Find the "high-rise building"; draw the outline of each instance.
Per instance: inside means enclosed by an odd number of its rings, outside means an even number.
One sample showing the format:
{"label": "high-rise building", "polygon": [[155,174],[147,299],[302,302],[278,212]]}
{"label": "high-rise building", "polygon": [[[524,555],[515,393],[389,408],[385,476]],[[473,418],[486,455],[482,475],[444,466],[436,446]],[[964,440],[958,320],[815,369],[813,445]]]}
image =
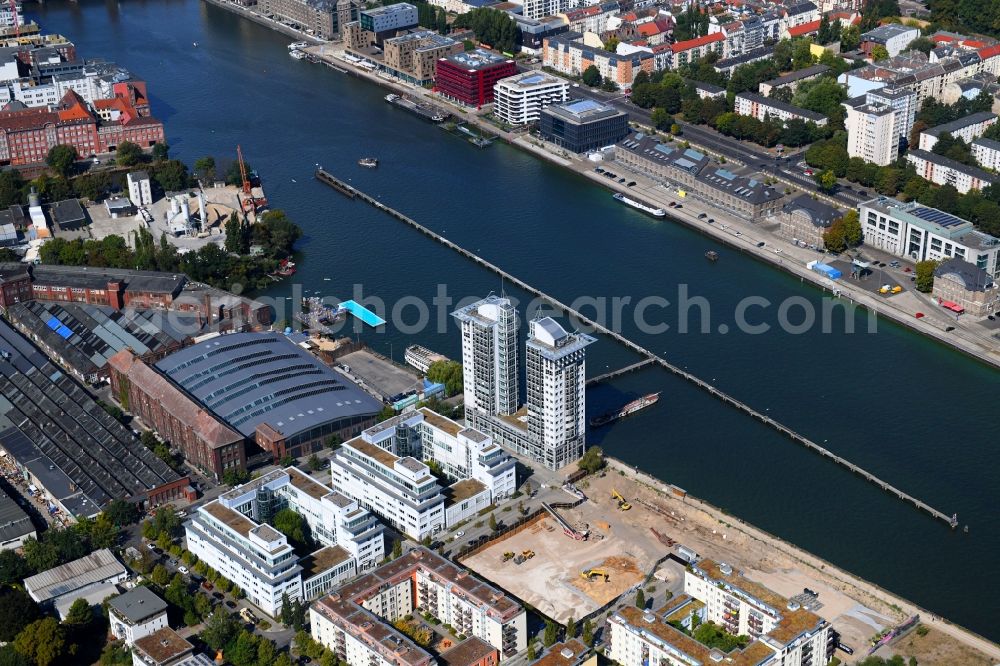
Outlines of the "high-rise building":
{"label": "high-rise building", "polygon": [[892,88],[881,88],[843,103],[846,110],[845,127],[848,134],[848,153],[850,157],[859,157],[868,162],[884,166],[893,163],[899,156],[902,143],[907,140],[914,121],[916,105],[916,94],[908,90]]}
{"label": "high-rise building", "polygon": [[471,425],[478,428],[476,418],[478,414],[495,415],[513,414],[518,407],[517,336],[517,315],[509,299],[492,295],[456,311],[452,315],[461,322],[463,354],[463,377],[467,418],[471,417]]}
{"label": "high-rise building", "polygon": [[595,340],[586,334],[569,333],[550,317],[538,318],[530,322],[526,351],[527,404],[517,410],[516,341],[516,314],[509,299],[491,296],[452,313],[462,323],[462,333],[466,418],[476,428],[492,438],[496,443],[544,464],[551,469],[558,469],[576,460],[583,453],[585,426],[585,347]]}
{"label": "high-rise building", "polygon": [[567,333],[553,318],[545,317],[530,322],[526,353],[527,421],[529,437],[541,445],[537,450],[542,462],[549,468],[558,469],[578,459],[583,453],[585,429],[585,348],[596,340],[588,335]]}
{"label": "high-rise building", "polygon": [[498,81],[494,87],[494,115],[512,125],[524,125],[539,120],[541,110],[550,104],[566,102],[568,98],[569,82],[551,75],[532,71]]}

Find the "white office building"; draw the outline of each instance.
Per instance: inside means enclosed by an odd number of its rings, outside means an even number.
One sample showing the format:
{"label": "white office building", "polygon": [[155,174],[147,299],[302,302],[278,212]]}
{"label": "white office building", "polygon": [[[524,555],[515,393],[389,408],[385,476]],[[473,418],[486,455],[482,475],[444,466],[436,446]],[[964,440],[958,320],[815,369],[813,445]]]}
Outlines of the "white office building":
{"label": "white office building", "polygon": [[150,177],[146,171],[136,171],[127,174],[128,191],[129,193],[128,198],[137,206],[142,206],[151,205],[153,202]]}
{"label": "white office building", "polygon": [[428,612],[463,635],[483,641],[498,651],[501,661],[527,648],[526,613],[518,602],[498,589],[471,576],[468,571],[425,548],[417,548],[398,559],[374,570],[312,604],[310,608],[310,625],[313,639],[330,649],[351,666],[429,666],[437,662],[431,655],[391,628],[392,621],[420,611]]}
{"label": "white office building", "polygon": [[[664,608],[656,612],[626,607],[614,613],[608,620],[608,657],[623,666],[691,666],[695,664],[730,663],[750,666],[817,666],[827,663],[834,648],[832,631],[827,622],[812,612],[758,584],[739,575],[728,565],[702,560],[685,571],[683,594],[670,600]],[[678,624],[690,630],[694,626],[694,617],[700,622],[713,622],[731,634],[749,636],[752,642],[727,654],[703,644],[673,626]]]}
{"label": "white office building", "polygon": [[1000,277],[1000,264],[997,257],[1000,252],[1000,239],[976,230],[972,223],[939,210],[923,206],[916,202],[904,203],[885,196],[860,204],[859,211],[865,244],[879,248],[901,257],[907,257],[915,261],[958,258],[977,266],[995,279]]}
{"label": "white office building", "polygon": [[[223,494],[218,499],[199,508],[185,525],[188,549],[208,565],[242,589],[250,601],[272,617],[279,612],[283,593],[290,598],[311,599],[384,558],[383,527],[355,502],[335,492],[294,468],[275,471]],[[285,507],[305,517],[316,540],[325,546],[304,558],[298,558],[284,535],[267,523]]]}
{"label": "white office building", "polygon": [[480,415],[502,415],[515,413],[518,406],[517,317],[515,310],[509,299],[492,295],[456,311],[452,315],[460,322],[462,333],[464,401],[466,416],[473,427],[478,427],[477,421]]}
{"label": "white office building", "polygon": [[[339,492],[382,518],[399,531],[418,541],[443,529],[446,525],[445,496],[442,488],[427,466],[410,455],[396,455],[379,444],[391,435],[391,430],[373,432],[369,429],[357,437],[346,442],[337,450],[331,460],[332,485]],[[399,443],[404,451],[407,444]]]}
{"label": "white office building", "polygon": [[140,585],[110,600],[108,604],[108,615],[111,634],[117,639],[122,641],[130,647],[138,640],[168,626],[167,619],[167,604],[147,587]]}
{"label": "white office building", "polygon": [[990,112],[977,112],[951,122],[934,127],[921,132],[919,139],[919,150],[931,151],[941,135],[948,134],[957,139],[962,139],[965,143],[970,144],[977,138],[983,135],[989,127],[997,122],[997,115]]}
{"label": "white office building", "polygon": [[510,125],[519,126],[538,121],[542,109],[551,104],[562,103],[568,101],[569,81],[545,73],[531,71],[500,80],[494,86],[494,115]]}
{"label": "white office building", "polygon": [[368,9],[363,9],[359,14],[359,19],[362,29],[376,34],[394,30],[399,30],[418,26],[418,11],[416,6],[404,2]]}

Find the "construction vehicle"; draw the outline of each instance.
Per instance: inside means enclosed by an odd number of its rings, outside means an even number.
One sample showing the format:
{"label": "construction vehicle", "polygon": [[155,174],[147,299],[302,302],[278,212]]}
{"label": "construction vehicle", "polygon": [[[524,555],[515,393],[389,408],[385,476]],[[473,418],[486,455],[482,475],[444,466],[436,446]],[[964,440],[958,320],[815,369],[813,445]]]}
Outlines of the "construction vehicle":
{"label": "construction vehicle", "polygon": [[615,489],[612,489],[612,499],[617,500],[618,502],[618,508],[622,511],[627,511],[632,508],[631,504],[627,502],[623,496]]}
{"label": "construction vehicle", "polygon": [[525,550],[521,553],[524,558],[526,559],[530,559],[534,557],[535,556],[535,552],[534,551],[529,549],[530,550]]}
{"label": "construction vehicle", "polygon": [[503,553],[502,561],[506,562],[515,557],[515,553],[510,551],[508,551]]}
{"label": "construction vehicle", "polygon": [[267,200],[263,197],[255,197],[253,194],[253,189],[242,153],[241,146],[237,145],[237,156],[241,179],[241,188],[244,199],[240,200],[243,212],[252,212],[256,213],[267,206]]}
{"label": "construction vehicle", "polygon": [[581,577],[586,580],[589,581],[596,577],[602,577],[605,583],[609,581],[609,574],[605,570],[601,569],[587,569],[581,572]]}

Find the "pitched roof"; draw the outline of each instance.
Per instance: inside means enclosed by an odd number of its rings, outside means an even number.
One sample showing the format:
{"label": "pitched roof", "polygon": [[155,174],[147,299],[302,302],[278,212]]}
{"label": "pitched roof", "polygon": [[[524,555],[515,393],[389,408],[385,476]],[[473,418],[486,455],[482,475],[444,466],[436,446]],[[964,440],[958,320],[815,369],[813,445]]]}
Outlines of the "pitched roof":
{"label": "pitched roof", "polygon": [[714,33],[688,40],[677,42],[671,45],[671,50],[675,53],[677,53],[695,48],[708,44],[716,42],[720,42],[724,40],[724,36],[720,33]]}
{"label": "pitched roof", "polygon": [[793,37],[806,35],[819,30],[821,22],[821,20],[811,21],[788,29],[789,35]]}

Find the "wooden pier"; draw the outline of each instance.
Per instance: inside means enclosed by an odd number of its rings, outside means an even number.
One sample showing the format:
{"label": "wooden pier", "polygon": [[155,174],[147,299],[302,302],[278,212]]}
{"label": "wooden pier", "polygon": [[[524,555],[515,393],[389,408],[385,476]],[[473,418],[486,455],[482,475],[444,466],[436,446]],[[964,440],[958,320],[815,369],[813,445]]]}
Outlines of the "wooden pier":
{"label": "wooden pier", "polygon": [[585,381],[588,387],[602,383],[643,368],[655,363],[654,359],[650,358],[645,359],[633,364],[620,368],[616,370],[593,377]]}
{"label": "wooden pier", "polygon": [[[422,225],[402,213],[383,204],[376,199],[347,184],[319,168],[315,173],[318,179],[348,196],[365,201],[464,257],[499,276],[530,294],[546,301],[556,308],[574,317],[580,322],[613,339],[646,359],[643,363],[656,364],[702,389],[729,405],[748,414],[762,423],[771,427],[794,441],[858,475],[885,491],[943,521],[953,529],[958,525],[957,514],[949,515],[912,496],[764,414],[692,374],[673,364],[620,334],[594,321],[555,298],[543,292],[497,266]],[[636,364],[614,372],[621,374],[636,369]],[[601,376],[602,381],[609,378]]]}

